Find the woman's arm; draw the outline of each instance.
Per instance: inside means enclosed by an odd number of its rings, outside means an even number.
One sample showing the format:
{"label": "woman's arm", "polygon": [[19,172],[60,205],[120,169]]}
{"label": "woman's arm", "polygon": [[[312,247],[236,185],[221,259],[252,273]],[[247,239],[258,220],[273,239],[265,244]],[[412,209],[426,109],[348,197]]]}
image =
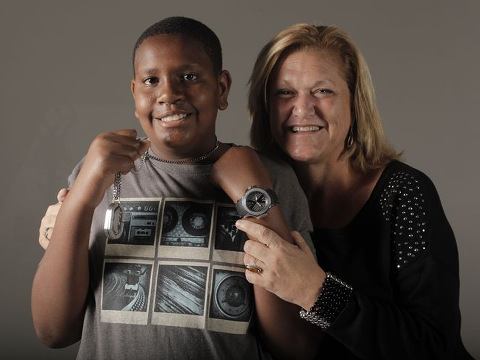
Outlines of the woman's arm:
{"label": "woman's arm", "polygon": [[460,334],[459,287],[458,256],[454,234],[446,218],[435,187],[425,175],[416,172],[399,178],[392,182],[384,199],[389,199],[384,208],[393,209],[384,220],[390,232],[382,241],[389,242],[393,248],[382,261],[391,264],[391,273],[378,275],[390,278],[391,298],[372,296],[358,285],[353,299],[327,331],[360,358],[417,359],[472,359],[464,349]]}
{"label": "woman's arm", "polygon": [[[378,273],[378,278],[366,277],[353,285],[353,291],[349,291],[348,302],[337,297],[334,306],[342,305],[327,315],[331,318],[324,330],[344,346],[336,349],[345,352],[336,354],[341,357],[354,355],[361,359],[472,359],[463,346],[460,335],[460,316],[458,302],[459,281],[457,252],[454,236],[443,211],[435,189],[428,179],[424,179],[411,188],[400,183],[399,188],[416,189],[410,194],[398,192],[396,196],[384,196],[390,202],[383,207],[390,209],[405,209],[405,213],[393,213],[388,215],[388,222],[385,238],[376,240],[385,244],[392,243],[392,248],[387,244],[384,252],[378,252],[386,258],[369,258],[372,263],[385,263],[386,273]],[[259,259],[269,271],[262,277],[252,274],[246,274],[250,281],[269,290],[285,300],[309,309],[323,288],[324,274],[308,255],[306,246],[300,237],[294,236],[296,247],[281,240],[278,235],[263,226],[239,219],[237,227],[248,234],[249,238],[258,241],[246,241],[245,252]],[[332,257],[328,260],[337,267],[334,274],[344,280],[352,276],[353,269],[346,259]],[[370,295],[361,289],[382,284],[386,278],[388,288],[382,287],[384,293],[377,296]],[[338,294],[347,287],[339,284]],[[364,269],[356,269],[361,275]],[[322,353],[328,357],[335,354]],[[372,221],[384,221],[377,218]]]}

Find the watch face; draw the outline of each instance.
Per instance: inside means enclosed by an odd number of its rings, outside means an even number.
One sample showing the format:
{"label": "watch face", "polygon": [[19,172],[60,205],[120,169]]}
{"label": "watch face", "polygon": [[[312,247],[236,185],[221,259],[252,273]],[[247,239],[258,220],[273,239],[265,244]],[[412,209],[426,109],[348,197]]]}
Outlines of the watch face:
{"label": "watch face", "polygon": [[265,190],[257,188],[250,190],[245,194],[245,204],[248,210],[254,215],[260,215],[266,212],[269,208],[271,204],[271,199]]}

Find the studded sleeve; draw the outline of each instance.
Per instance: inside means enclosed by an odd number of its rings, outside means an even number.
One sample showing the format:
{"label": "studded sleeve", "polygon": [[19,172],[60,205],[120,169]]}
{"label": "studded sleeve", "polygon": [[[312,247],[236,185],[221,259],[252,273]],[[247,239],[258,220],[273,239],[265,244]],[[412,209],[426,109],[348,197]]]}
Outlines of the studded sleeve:
{"label": "studded sleeve", "polygon": [[377,202],[377,207],[373,212],[381,224],[378,233],[382,234],[378,244],[380,248],[387,243],[381,257],[370,260],[384,263],[384,273],[377,273],[374,277],[364,278],[364,282],[378,282],[379,291],[363,291],[364,287],[360,283],[352,284],[355,291],[353,298],[345,307],[342,312],[326,331],[360,359],[470,359],[461,342],[460,332],[458,255],[454,235],[445,215],[435,187],[428,177],[413,168],[406,167],[402,170],[393,172],[385,183]]}

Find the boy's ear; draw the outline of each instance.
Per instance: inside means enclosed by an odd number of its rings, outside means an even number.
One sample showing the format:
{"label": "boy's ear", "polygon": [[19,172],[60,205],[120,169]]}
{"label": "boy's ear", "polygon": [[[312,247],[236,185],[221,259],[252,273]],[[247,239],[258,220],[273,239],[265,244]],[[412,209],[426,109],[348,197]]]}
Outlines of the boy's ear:
{"label": "boy's ear", "polygon": [[135,83],[133,78],[131,81],[131,92],[134,98],[135,98],[135,93],[134,95],[135,89]]}
{"label": "boy's ear", "polygon": [[232,79],[230,73],[226,70],[222,70],[219,76],[219,83],[220,87],[219,102],[218,108],[221,110],[225,110],[228,106],[228,97],[230,89],[232,83]]}
{"label": "boy's ear", "polygon": [[[131,92],[134,99],[135,102],[135,82],[133,78],[131,81]],[[138,115],[136,109],[136,105],[135,107],[135,115],[138,119]]]}

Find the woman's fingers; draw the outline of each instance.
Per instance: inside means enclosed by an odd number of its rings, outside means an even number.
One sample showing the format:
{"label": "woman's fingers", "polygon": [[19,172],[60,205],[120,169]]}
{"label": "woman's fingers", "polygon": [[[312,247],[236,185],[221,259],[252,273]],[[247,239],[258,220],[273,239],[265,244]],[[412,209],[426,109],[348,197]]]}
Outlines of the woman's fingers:
{"label": "woman's fingers", "polygon": [[59,203],[63,202],[69,191],[68,189],[64,188],[63,188],[58,192],[57,197],[57,199]]}
{"label": "woman's fingers", "polygon": [[246,280],[255,285],[262,287],[278,296],[286,301],[302,306],[310,303],[311,298],[318,296],[318,287],[325,275],[322,269],[318,266],[314,254],[299,232],[292,232],[294,244],[288,242],[266,227],[248,220],[239,220],[236,227],[248,234],[249,240],[244,243],[245,256],[244,260],[245,264],[251,264],[262,271],[246,271]]}
{"label": "woman's fingers", "polygon": [[46,249],[50,241],[53,231],[57,215],[61,205],[60,201],[59,203],[49,206],[43,218],[42,218],[39,230],[39,242],[42,248]]}
{"label": "woman's fingers", "polygon": [[285,241],[273,231],[264,226],[254,222],[247,220],[237,220],[236,226],[239,230],[243,231],[248,235],[249,239],[255,240],[270,248],[274,248],[278,245],[279,241]]}
{"label": "woman's fingers", "polygon": [[247,268],[248,270],[248,266],[253,267],[253,268],[257,267],[261,269],[265,269],[266,268],[266,264],[261,260],[247,253],[245,253],[244,258],[244,264]]}

